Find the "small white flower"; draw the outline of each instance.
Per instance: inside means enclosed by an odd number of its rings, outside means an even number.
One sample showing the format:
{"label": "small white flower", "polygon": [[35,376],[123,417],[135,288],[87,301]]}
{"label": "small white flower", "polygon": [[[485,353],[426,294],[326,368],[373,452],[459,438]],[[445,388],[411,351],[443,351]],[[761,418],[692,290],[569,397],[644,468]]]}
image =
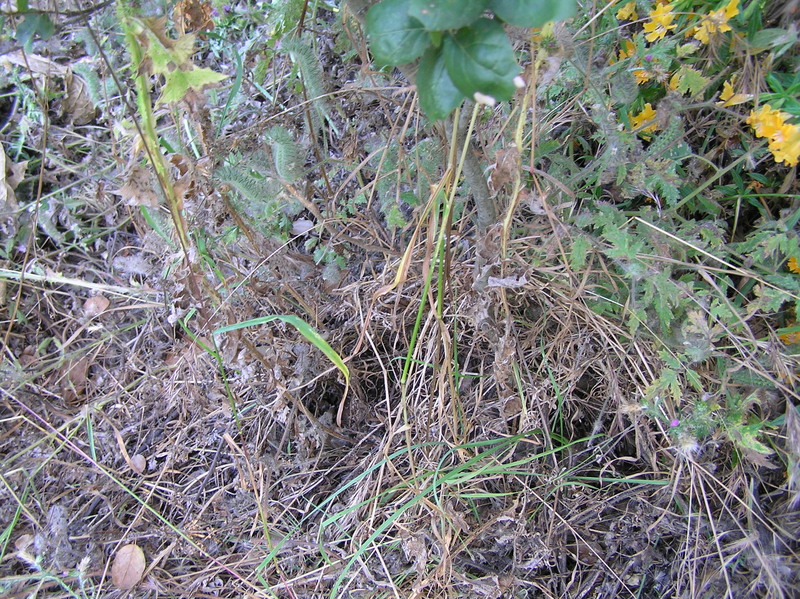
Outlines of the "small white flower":
{"label": "small white flower", "polygon": [[479,104],[483,104],[494,107],[497,103],[496,99],[488,95],[479,92],[475,92],[473,96],[474,101]]}
{"label": "small white flower", "polygon": [[519,89],[523,89],[526,85],[525,81],[522,76],[516,76],[513,80],[515,87]]}

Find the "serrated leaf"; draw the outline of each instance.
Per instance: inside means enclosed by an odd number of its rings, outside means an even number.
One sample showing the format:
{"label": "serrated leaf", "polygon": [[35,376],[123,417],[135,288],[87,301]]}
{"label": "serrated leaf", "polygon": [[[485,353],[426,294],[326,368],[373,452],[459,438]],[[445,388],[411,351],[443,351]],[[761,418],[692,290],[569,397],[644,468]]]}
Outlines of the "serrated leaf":
{"label": "serrated leaf", "polygon": [[576,0],[491,0],[488,7],[500,18],[506,22],[515,26],[526,27],[542,27],[546,22],[566,19],[574,15],[576,8]]}
{"label": "serrated leaf", "polygon": [[196,68],[188,71],[177,70],[165,75],[165,84],[157,104],[172,103],[177,102],[184,98],[187,92],[191,89],[200,91],[206,85],[216,83],[226,78],[226,75],[220,74],[206,68]]}
{"label": "serrated leaf", "polygon": [[443,42],[444,57],[448,72],[455,86],[468,97],[473,98],[476,92],[500,101],[510,100],[516,90],[513,79],[522,72],[515,59],[513,50],[501,24],[495,20],[481,19],[471,26],[461,29],[455,35],[447,34]]}
{"label": "serrated leaf", "polygon": [[420,63],[416,79],[420,105],[425,114],[432,120],[444,119],[462,102],[464,95],[455,85],[447,71],[442,50],[438,48],[429,48],[424,55]]}
{"label": "serrated leaf", "polygon": [[430,37],[420,22],[409,15],[409,6],[410,0],[384,0],[369,8],[365,19],[366,29],[370,42],[370,47],[375,61],[381,64],[395,66],[410,62],[420,57],[430,44]]}
{"label": "serrated leaf", "polygon": [[456,30],[471,24],[480,18],[486,8],[489,4],[489,0],[410,0],[409,14],[423,24],[427,31]]}
{"label": "serrated leaf", "polygon": [[703,92],[709,83],[710,79],[704,76],[697,70],[687,66],[681,66],[677,73],[672,78],[676,81],[676,89],[684,94],[688,92],[691,96],[695,96]]}
{"label": "serrated leaf", "polygon": [[592,246],[591,241],[584,235],[580,235],[574,239],[570,255],[570,268],[574,271],[579,271],[586,265],[588,253]]}

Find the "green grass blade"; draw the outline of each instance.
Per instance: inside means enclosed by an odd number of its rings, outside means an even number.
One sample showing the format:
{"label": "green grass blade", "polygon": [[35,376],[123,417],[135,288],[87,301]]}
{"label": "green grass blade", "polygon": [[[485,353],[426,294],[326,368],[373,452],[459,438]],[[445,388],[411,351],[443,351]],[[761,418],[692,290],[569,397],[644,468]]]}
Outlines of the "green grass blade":
{"label": "green grass blade", "polygon": [[302,319],[293,315],[272,315],[256,318],[219,328],[214,331],[214,335],[250,327],[262,325],[277,320],[284,322],[292,326],[304,337],[323,353],[342,373],[345,379],[346,385],[349,389],[350,377],[349,369],[341,357],[314,328]]}

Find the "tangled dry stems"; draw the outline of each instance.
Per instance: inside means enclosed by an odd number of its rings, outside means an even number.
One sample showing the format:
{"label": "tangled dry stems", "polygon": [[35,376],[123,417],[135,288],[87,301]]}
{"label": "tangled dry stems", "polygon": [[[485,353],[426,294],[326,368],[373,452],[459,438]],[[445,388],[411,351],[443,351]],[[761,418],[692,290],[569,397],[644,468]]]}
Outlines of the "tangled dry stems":
{"label": "tangled dry stems", "polygon": [[[5,350],[22,368],[3,362],[2,474],[3,574],[11,596],[112,595],[107,566],[117,546],[133,541],[146,550],[149,568],[138,591],[144,596],[207,597],[326,597],[335,586],[346,597],[621,596],[793,596],[788,581],[796,581],[798,525],[796,493],[775,469],[740,461],[724,438],[703,443],[671,433],[667,424],[642,412],[642,397],[655,377],[659,344],[590,309],[591,281],[604,276],[616,283],[599,251],[583,272],[571,272],[560,241],[572,233],[555,204],[515,215],[506,257],[474,233],[469,205],[451,227],[445,263],[436,264],[433,226],[413,221],[405,230],[387,231],[371,210],[325,221],[326,243],[349,243],[350,261],[341,281],[330,283],[297,241],[282,245],[263,238],[235,213],[213,181],[201,175],[187,212],[216,238],[232,220],[244,231],[237,240],[211,248],[224,280],[204,269],[187,270],[137,213],[110,202],[87,181],[77,180],[91,221],[115,224],[98,232],[95,252],[73,244],[50,253],[32,247],[29,263],[93,285],[88,289],[49,279],[8,285],[14,300],[5,304]],[[337,424],[344,382],[307,341],[279,322],[213,339],[213,329],[262,314],[301,313],[348,362],[354,381]],[[407,125],[409,98],[374,88],[367,95],[348,90],[348,111],[376,105],[361,133],[415,131]],[[763,336],[745,327],[746,335],[730,333],[732,359],[772,380],[790,397],[793,359],[771,346],[768,366],[753,353]],[[376,182],[360,189],[353,171],[332,173],[330,191],[317,208],[333,215],[337,200],[361,190],[371,197]],[[147,299],[116,295],[111,308],[88,317],[85,300],[134,281],[158,294]],[[441,315],[435,310],[437,287],[424,295],[424,279],[432,267],[444,268]],[[416,239],[405,281],[387,293],[409,240]],[[214,141],[221,153],[256,142],[235,131]],[[200,310],[191,337],[178,323],[192,307]],[[197,277],[206,298],[188,296],[186,277]],[[265,128],[282,113],[249,121],[251,134]],[[406,361],[420,308],[420,332]],[[220,364],[201,344],[219,351]],[[564,111],[552,121],[569,121]]]}

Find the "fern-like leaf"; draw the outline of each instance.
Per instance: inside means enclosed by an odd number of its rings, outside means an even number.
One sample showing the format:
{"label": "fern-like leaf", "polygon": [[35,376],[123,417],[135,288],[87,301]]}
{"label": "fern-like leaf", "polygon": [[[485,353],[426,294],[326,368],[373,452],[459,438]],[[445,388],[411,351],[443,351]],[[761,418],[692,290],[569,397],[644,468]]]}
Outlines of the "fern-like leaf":
{"label": "fern-like leaf", "polygon": [[307,96],[313,107],[311,112],[313,124],[316,129],[321,129],[323,120],[329,115],[324,97],[325,93],[323,82],[323,71],[321,65],[312,48],[300,39],[293,38],[283,41],[282,50],[287,53],[300,72]]}
{"label": "fern-like leaf", "polygon": [[267,140],[269,141],[272,151],[275,171],[280,178],[287,183],[291,183],[299,179],[303,174],[303,168],[304,158],[301,146],[293,137],[287,129],[281,126],[276,126],[267,131]]}

